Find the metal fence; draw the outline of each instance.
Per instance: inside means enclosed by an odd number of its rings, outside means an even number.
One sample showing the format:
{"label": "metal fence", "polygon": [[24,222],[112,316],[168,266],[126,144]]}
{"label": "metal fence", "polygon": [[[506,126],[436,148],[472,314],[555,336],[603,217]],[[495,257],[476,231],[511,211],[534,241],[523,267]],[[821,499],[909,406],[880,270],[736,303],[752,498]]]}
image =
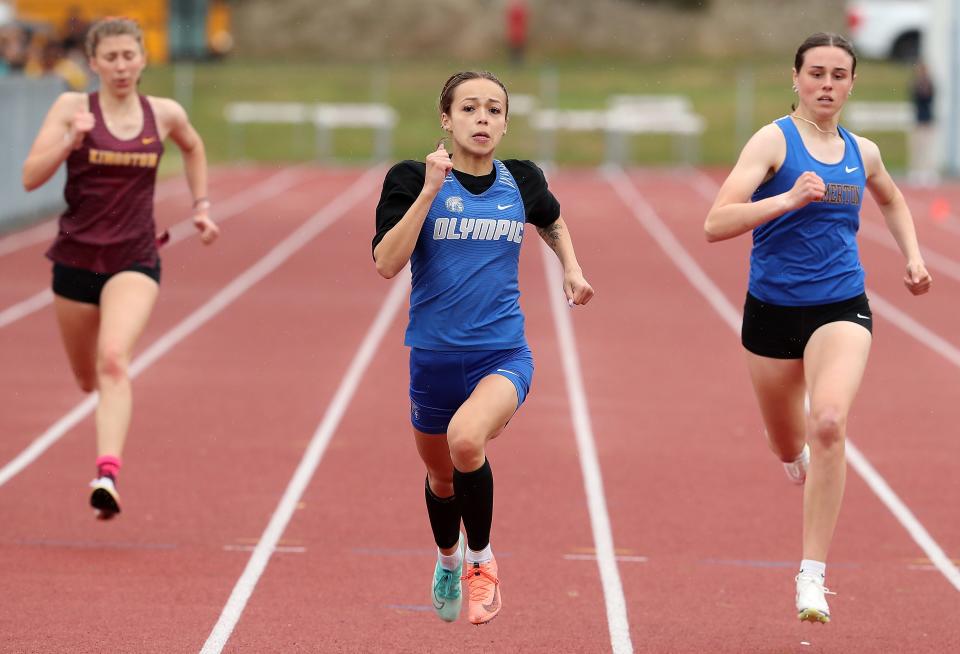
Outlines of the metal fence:
{"label": "metal fence", "polygon": [[65,167],[61,166],[57,173],[40,188],[28,193],[23,188],[21,180],[22,165],[47,112],[55,99],[65,88],[59,79],[31,79],[19,77],[2,77],[0,81],[0,232],[8,231],[14,227],[57,212],[64,206],[63,191],[65,180]]}

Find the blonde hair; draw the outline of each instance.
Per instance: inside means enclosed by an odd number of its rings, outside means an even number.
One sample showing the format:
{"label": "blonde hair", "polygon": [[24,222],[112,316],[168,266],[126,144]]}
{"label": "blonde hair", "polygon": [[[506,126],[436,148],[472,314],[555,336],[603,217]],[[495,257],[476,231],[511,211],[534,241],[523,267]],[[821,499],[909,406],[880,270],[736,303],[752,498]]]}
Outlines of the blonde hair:
{"label": "blonde hair", "polygon": [[127,35],[133,37],[137,42],[142,52],[144,51],[143,38],[143,33],[138,23],[132,19],[120,17],[107,17],[96,22],[89,29],[86,36],[85,48],[88,57],[95,58],[96,50],[101,40],[106,37]]}

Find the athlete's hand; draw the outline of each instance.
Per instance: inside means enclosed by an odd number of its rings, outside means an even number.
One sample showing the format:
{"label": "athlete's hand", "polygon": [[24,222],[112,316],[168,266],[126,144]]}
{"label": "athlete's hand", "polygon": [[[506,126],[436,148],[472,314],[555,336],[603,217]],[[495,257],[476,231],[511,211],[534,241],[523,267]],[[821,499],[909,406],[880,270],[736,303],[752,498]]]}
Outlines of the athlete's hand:
{"label": "athlete's hand", "polygon": [[581,271],[572,271],[564,273],[564,292],[569,306],[580,305],[586,305],[594,295],[594,290],[584,277]]}
{"label": "athlete's hand", "polygon": [[207,245],[211,244],[216,240],[220,233],[220,229],[208,215],[208,208],[204,208],[196,209],[193,218],[193,224],[200,232],[200,237],[202,242]]}
{"label": "athlete's hand", "polygon": [[95,124],[95,119],[93,114],[88,111],[80,111],[75,114],[68,126],[66,140],[70,142],[74,150],[81,147],[85,135],[91,131]]}
{"label": "athlete's hand", "polygon": [[923,261],[909,261],[907,265],[905,277],[903,281],[908,290],[914,295],[920,295],[929,291],[932,284],[932,278],[927,270]]}
{"label": "athlete's hand", "polygon": [[424,186],[424,190],[434,194],[438,192],[441,187],[446,176],[453,168],[453,164],[450,156],[447,152],[442,140],[437,149],[426,157],[426,169]]}
{"label": "athlete's hand", "polygon": [[800,209],[812,202],[821,200],[824,197],[826,190],[825,184],[819,176],[812,172],[806,171],[799,176],[794,185],[788,194],[792,210]]}

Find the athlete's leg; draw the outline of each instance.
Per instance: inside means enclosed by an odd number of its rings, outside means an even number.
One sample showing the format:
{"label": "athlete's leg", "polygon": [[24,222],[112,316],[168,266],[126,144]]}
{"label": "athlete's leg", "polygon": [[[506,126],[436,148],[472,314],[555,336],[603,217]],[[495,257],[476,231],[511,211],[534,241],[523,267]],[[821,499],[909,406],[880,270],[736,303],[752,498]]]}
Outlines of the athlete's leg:
{"label": "athlete's leg", "polygon": [[485,464],[485,444],[500,434],[517,409],[518,403],[518,394],[513,382],[500,374],[491,374],[481,380],[464,404],[455,413],[448,428],[447,437],[450,455],[455,469],[461,472],[470,472],[478,469]]}
{"label": "athlete's leg", "polygon": [[54,308],[62,340],[75,378],[79,387],[85,392],[93,392],[97,387],[96,365],[97,337],[100,323],[100,308],[94,304],[73,300],[54,294]]}
{"label": "athlete's leg", "polygon": [[100,299],[100,326],[97,346],[96,373],[100,399],[96,412],[96,420],[98,455],[120,457],[129,425],[132,409],[132,395],[128,369],[134,345],[145,327],[158,295],[159,286],[156,281],[141,272],[125,271],[112,276],[104,287]]}
{"label": "athlete's leg", "polygon": [[493,500],[493,475],[485,455],[486,443],[500,434],[516,410],[518,403],[518,394],[513,382],[498,373],[483,377],[467,400],[454,415],[448,428],[448,441],[454,469],[454,488],[459,501],[470,550],[481,551],[489,545],[489,535],[492,522]]}
{"label": "athlete's leg", "polygon": [[746,350],[748,368],[767,433],[768,446],[782,462],[792,462],[800,455],[806,441],[806,420],[804,404],[805,386],[803,361],[799,359],[780,359],[760,356]]}
{"label": "athlete's leg", "polygon": [[428,512],[438,547],[443,555],[451,555],[456,552],[459,534],[460,512],[454,496],[453,477],[453,467],[446,435],[425,433],[414,428],[414,435],[418,452],[427,470],[427,493],[426,497]]}
{"label": "athlete's leg", "polygon": [[804,367],[810,399],[809,436],[811,458],[804,495],[803,559],[825,562],[839,512],[844,489],[846,468],[844,455],[847,417],[852,403],[860,385],[867,362],[872,339],[870,332],[861,326],[846,320],[826,324],[816,330],[809,340],[804,353]]}
{"label": "athlete's leg", "polygon": [[516,410],[520,399],[514,382],[499,374],[492,374],[482,378],[467,400],[454,415],[447,432],[450,454],[454,467],[453,477],[456,496],[459,503],[468,545],[465,555],[467,569],[464,578],[468,580],[468,617],[473,624],[482,624],[490,621],[498,614],[501,607],[498,566],[490,545],[494,495],[493,474],[485,455],[486,443],[500,434]]}

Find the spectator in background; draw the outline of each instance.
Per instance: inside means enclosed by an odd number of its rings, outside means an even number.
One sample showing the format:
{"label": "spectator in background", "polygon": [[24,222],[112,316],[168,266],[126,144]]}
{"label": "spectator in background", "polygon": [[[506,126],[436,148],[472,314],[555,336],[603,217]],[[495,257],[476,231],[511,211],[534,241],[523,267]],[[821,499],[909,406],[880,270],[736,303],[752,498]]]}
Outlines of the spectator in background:
{"label": "spectator in background", "polygon": [[0,67],[6,69],[6,74],[17,74],[23,72],[28,58],[28,51],[27,47],[28,37],[24,29],[16,23],[11,23],[0,28],[0,58],[3,62]]}
{"label": "spectator in background", "polygon": [[935,95],[935,89],[927,67],[922,60],[918,60],[914,67],[914,75],[911,87],[911,98],[915,111],[915,123],[910,138],[909,178],[912,182],[923,185],[934,185],[938,180],[934,153],[935,143],[935,128],[933,112],[933,103]]}
{"label": "spectator in background", "polygon": [[89,83],[89,78],[84,68],[71,59],[65,56],[64,49],[60,42],[47,35],[36,33],[31,44],[31,54],[24,71],[28,76],[40,78],[40,77],[55,76],[63,80],[67,90],[78,91],[85,91]]}
{"label": "spectator in background", "polygon": [[528,29],[528,8],[525,0],[509,0],[506,10],[506,22],[507,40],[511,62],[518,67],[524,63]]}

